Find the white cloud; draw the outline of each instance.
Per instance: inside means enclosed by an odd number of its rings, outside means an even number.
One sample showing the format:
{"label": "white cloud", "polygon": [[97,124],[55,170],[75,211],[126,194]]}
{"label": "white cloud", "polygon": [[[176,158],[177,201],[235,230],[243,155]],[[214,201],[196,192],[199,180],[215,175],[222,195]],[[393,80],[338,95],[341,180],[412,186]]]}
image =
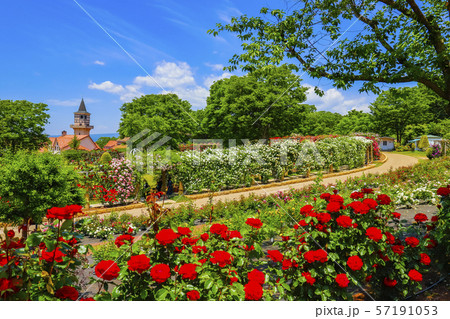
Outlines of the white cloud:
{"label": "white cloud", "polygon": [[[53,106],[72,107],[77,107],[80,105],[81,99],[82,98],[77,98],[73,99],[65,100],[54,99],[50,99],[46,100],[46,104],[48,104],[49,106]],[[96,101],[92,99],[84,99],[85,103],[92,103]]]}
{"label": "white cloud", "polygon": [[97,61],[94,61],[94,64],[104,66],[105,64],[105,62],[99,60],[95,60]]}
{"label": "white cloud", "polygon": [[125,88],[121,85],[112,83],[111,81],[105,81],[99,84],[93,83],[89,84],[88,88],[98,90],[104,91],[109,93],[118,94],[125,92]]}
{"label": "white cloud", "polygon": [[185,62],[181,62],[177,64],[172,62],[168,62],[162,61],[156,68],[152,77],[148,76],[138,76],[134,81],[135,84],[140,85],[152,87],[173,88],[184,86],[195,85],[195,80],[191,69],[189,65]]}
{"label": "white cloud", "polygon": [[214,71],[222,71],[224,67],[224,65],[220,64],[212,64],[207,62],[207,63],[204,64],[209,67]]}
{"label": "white cloud", "polygon": [[308,84],[304,84],[303,86],[310,88],[306,91],[307,99],[306,103],[315,105],[318,111],[327,111],[336,112],[342,114],[347,114],[347,112],[353,109],[357,110],[361,110],[367,112],[369,109],[369,103],[367,95],[363,95],[359,97],[355,98],[346,98],[342,92],[334,88],[329,89],[324,91],[324,96],[321,97],[315,94],[314,90],[314,86]]}
{"label": "white cloud", "polygon": [[232,74],[228,72],[224,72],[223,74],[217,76],[215,75],[211,75],[206,78],[203,83],[204,83],[205,87],[209,88],[214,82],[222,79],[231,77],[232,75]]}

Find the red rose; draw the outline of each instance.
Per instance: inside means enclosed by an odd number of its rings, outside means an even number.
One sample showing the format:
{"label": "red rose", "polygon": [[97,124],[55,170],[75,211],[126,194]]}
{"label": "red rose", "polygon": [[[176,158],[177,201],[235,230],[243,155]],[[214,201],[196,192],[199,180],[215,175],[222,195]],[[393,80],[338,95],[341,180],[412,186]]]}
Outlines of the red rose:
{"label": "red rose", "polygon": [[342,196],[334,194],[329,197],[329,202],[335,202],[341,204],[343,204],[344,200]]}
{"label": "red rose", "polygon": [[426,253],[422,253],[420,254],[420,258],[419,262],[425,265],[430,265],[431,261],[430,257]]}
{"label": "red rose", "polygon": [[233,258],[228,252],[224,251],[216,251],[210,254],[214,258],[210,258],[210,261],[214,264],[218,264],[220,268],[221,267],[224,267],[232,262]]}
{"label": "red rose", "polygon": [[184,237],[183,239],[182,237],[182,244],[185,245],[190,245],[192,246],[196,244],[199,239],[197,238]]}
{"label": "red rose", "polygon": [[350,281],[348,279],[346,274],[338,274],[335,279],[339,287],[343,288],[347,287]]}
{"label": "red rose", "polygon": [[14,287],[14,286],[12,282],[13,281],[6,278],[0,278],[0,292],[15,288]]}
{"label": "red rose", "polygon": [[47,251],[42,251],[42,256],[41,254],[40,260],[44,260],[49,263],[51,263],[54,261],[56,261],[58,263],[64,262],[62,257],[66,256],[64,253],[63,254],[58,246],[55,250],[49,252]]}
{"label": "red rose", "polygon": [[390,244],[394,244],[395,242],[395,237],[389,232],[385,232],[386,238],[387,236],[386,242]]}
{"label": "red rose", "polygon": [[425,214],[421,213],[417,213],[414,218],[415,221],[418,222],[424,222],[428,220],[428,218]]}
{"label": "red rose", "polygon": [[224,240],[229,241],[230,239],[237,238],[242,238],[242,236],[240,232],[236,230],[232,230],[234,231],[227,231],[223,233],[220,235]]}
{"label": "red rose", "polygon": [[377,242],[382,238],[382,234],[381,230],[375,227],[371,227],[366,230],[366,234],[368,237],[376,242]]}
{"label": "red rose", "polygon": [[369,206],[361,202],[357,201],[356,201],[347,205],[347,206],[352,208],[354,212],[354,213],[361,214],[366,214],[368,213],[370,209]]}
{"label": "red rose", "polygon": [[402,255],[404,252],[404,246],[402,245],[396,245],[392,246],[392,251],[397,254]]}
{"label": "red rose", "polygon": [[75,214],[77,213],[81,213],[82,209],[82,206],[78,205],[68,205],[70,206],[62,207],[54,207],[50,209],[47,210],[47,215],[45,216],[49,219],[57,219],[61,220],[66,219],[72,219]]}
{"label": "red rose", "polygon": [[229,228],[225,225],[221,224],[213,224],[210,228],[210,232],[213,234],[217,234],[219,235],[227,231],[228,229]]}
{"label": "red rose", "polygon": [[367,194],[372,194],[374,193],[373,189],[369,188],[362,188],[361,191],[362,193]]}
{"label": "red rose", "polygon": [[169,266],[165,264],[157,264],[151,268],[150,274],[153,280],[158,283],[164,283],[170,276],[171,275]]}
{"label": "red rose", "polygon": [[75,301],[78,299],[79,295],[78,291],[73,287],[69,286],[63,286],[62,288],[58,289],[55,293],[55,297],[59,298],[60,299],[69,299],[73,301]]}
{"label": "red rose", "polygon": [[230,285],[233,285],[233,283],[238,282],[239,279],[236,277],[231,277],[230,280]]}
{"label": "red rose", "polygon": [[309,272],[302,272],[302,276],[306,278],[306,282],[312,286],[315,283],[316,279],[314,277],[313,278]]}
{"label": "red rose", "polygon": [[203,242],[206,242],[209,238],[209,234],[205,233],[200,236],[200,237]]}
{"label": "red rose", "polygon": [[422,274],[420,274],[417,270],[413,269],[408,272],[408,276],[409,276],[411,280],[416,281],[422,281]]}
{"label": "red rose", "polygon": [[414,248],[415,247],[419,245],[419,240],[417,238],[413,237],[407,237],[405,240],[406,244],[407,244],[412,247]]}
{"label": "red rose", "polygon": [[277,250],[268,250],[268,257],[274,262],[278,262],[282,261],[284,257],[281,252],[280,252]]}
{"label": "red rose", "polygon": [[256,269],[253,270],[247,274],[247,275],[249,282],[253,282],[257,283],[261,285],[265,283],[265,274],[262,272]]}
{"label": "red rose", "polygon": [[377,196],[377,200],[380,205],[389,205],[391,202],[391,200],[389,196],[384,194],[381,194]]}
{"label": "red rose", "polygon": [[172,229],[163,229],[157,233],[155,237],[158,242],[162,245],[173,244],[175,241],[179,236],[179,235],[175,233]]}
{"label": "red rose", "polygon": [[187,227],[178,227],[178,234],[184,236],[189,236],[191,232],[191,230]]}
{"label": "red rose", "polygon": [[250,226],[254,228],[259,229],[261,228],[263,224],[261,220],[256,218],[248,218],[245,223]]}
{"label": "red rose", "polygon": [[429,240],[428,238],[428,243],[426,247],[429,249],[435,248],[437,245],[438,244],[436,240],[430,238]]}
{"label": "red rose", "polygon": [[372,280],[372,275],[367,275],[369,276],[366,276],[365,280],[366,282],[370,282],[371,278]]}
{"label": "red rose", "polygon": [[351,192],[350,198],[356,200],[356,199],[360,199],[364,198],[364,193],[360,192],[353,192],[352,194]]}
{"label": "red rose", "polygon": [[126,241],[130,243],[128,244],[132,244],[134,239],[134,237],[128,234],[124,234],[117,237],[115,241],[115,245],[118,247],[120,247],[125,244]]}
{"label": "red rose", "polygon": [[89,298],[82,298],[78,300],[80,301],[95,301],[95,299],[91,297],[87,297]]}
{"label": "red rose", "polygon": [[96,276],[103,279],[107,281],[110,281],[115,279],[119,276],[120,269],[116,263],[112,260],[107,260],[105,261],[100,261],[95,268],[95,272]]}
{"label": "red rose", "polygon": [[7,235],[9,238],[13,238],[15,236],[15,232],[13,230],[9,230],[7,233]]}
{"label": "red rose", "polygon": [[395,287],[393,286],[397,285],[397,281],[394,279],[390,279],[385,277],[383,281],[383,284],[388,287]]}
{"label": "red rose", "polygon": [[244,286],[245,295],[245,299],[248,300],[259,300],[262,298],[263,294],[263,289],[261,285],[255,282],[250,282]]}
{"label": "red rose", "polygon": [[191,301],[195,301],[200,299],[200,293],[196,290],[192,290],[186,293],[187,298]]}
{"label": "red rose", "polygon": [[331,220],[331,215],[327,213],[318,213],[316,217],[321,224],[325,224]]}
{"label": "red rose", "polygon": [[331,195],[330,193],[324,193],[320,195],[320,198],[325,200],[328,201]]}
{"label": "red rose", "polygon": [[393,212],[392,214],[393,218],[400,219],[401,215],[401,214],[397,212]]}
{"label": "red rose", "polygon": [[195,264],[190,263],[182,265],[178,271],[179,274],[183,276],[181,277],[184,279],[194,280],[197,278],[198,272],[197,274],[196,269],[197,265]]}
{"label": "red rose", "polygon": [[289,241],[290,237],[288,236],[280,236],[282,237],[282,241]]}
{"label": "red rose", "polygon": [[192,252],[195,254],[202,252],[206,253],[207,251],[207,247],[205,246],[193,246],[192,248]]}
{"label": "red rose", "polygon": [[352,256],[348,258],[347,263],[348,267],[354,271],[360,270],[362,268],[363,264],[363,263],[362,259],[358,256]]}
{"label": "red rose", "polygon": [[433,222],[437,222],[439,220],[438,216],[432,216],[431,221]]}
{"label": "red rose", "polygon": [[378,205],[378,204],[374,199],[370,198],[365,198],[367,199],[364,199],[362,203],[366,205],[371,209],[375,209]]}
{"label": "red rose", "polygon": [[342,227],[347,228],[352,226],[352,219],[349,217],[344,215],[340,215],[336,220],[337,224]]}
{"label": "red rose", "polygon": [[315,259],[316,260],[322,263],[326,262],[328,260],[328,256],[327,252],[322,249],[321,249],[314,251]]}
{"label": "red rose", "polygon": [[252,251],[256,249],[254,247],[252,244],[250,247],[247,245],[245,245],[243,246],[244,250],[248,251]]}
{"label": "red rose", "polygon": [[131,256],[127,263],[128,265],[128,269],[131,271],[135,271],[141,274],[150,268],[150,258],[143,254],[139,255]]}
{"label": "red rose", "polygon": [[444,196],[449,196],[450,194],[450,188],[446,187],[440,187],[437,191],[437,195]]}
{"label": "red rose", "polygon": [[307,215],[311,213],[313,211],[314,207],[311,205],[307,205],[303,206],[300,210],[300,213],[303,215]]}
{"label": "red rose", "polygon": [[337,202],[329,202],[327,205],[326,210],[332,213],[337,212],[339,212],[341,208],[341,204]]}

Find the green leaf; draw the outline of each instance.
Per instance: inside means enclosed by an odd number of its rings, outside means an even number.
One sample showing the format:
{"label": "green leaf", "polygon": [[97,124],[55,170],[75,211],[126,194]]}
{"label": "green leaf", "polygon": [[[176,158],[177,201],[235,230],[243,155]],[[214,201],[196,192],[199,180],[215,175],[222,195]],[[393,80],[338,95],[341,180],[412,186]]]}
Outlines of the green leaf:
{"label": "green leaf", "polygon": [[166,297],[169,292],[167,289],[163,288],[162,288],[158,290],[155,297],[156,297],[156,300],[160,301],[165,300]]}
{"label": "green leaf", "polygon": [[206,281],[204,287],[204,288],[208,290],[211,289],[212,286],[214,282],[212,279],[210,279]]}

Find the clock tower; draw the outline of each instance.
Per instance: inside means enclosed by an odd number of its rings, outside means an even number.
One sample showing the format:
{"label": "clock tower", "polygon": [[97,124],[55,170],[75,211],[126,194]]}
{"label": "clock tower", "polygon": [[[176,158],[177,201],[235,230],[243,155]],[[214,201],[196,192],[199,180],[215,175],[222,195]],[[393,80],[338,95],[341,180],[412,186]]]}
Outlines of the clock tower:
{"label": "clock tower", "polygon": [[90,125],[90,115],[91,114],[86,111],[86,107],[83,99],[82,98],[79,108],[77,112],[74,112],[74,122],[75,123],[70,126],[74,131],[74,135],[89,135],[91,129],[95,128],[94,127]]}

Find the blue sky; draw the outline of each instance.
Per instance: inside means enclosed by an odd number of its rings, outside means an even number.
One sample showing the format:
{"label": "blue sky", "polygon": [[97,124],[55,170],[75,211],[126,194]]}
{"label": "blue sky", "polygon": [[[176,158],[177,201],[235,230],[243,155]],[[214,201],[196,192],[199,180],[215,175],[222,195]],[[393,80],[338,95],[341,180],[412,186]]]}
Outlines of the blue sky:
{"label": "blue sky", "polygon": [[[138,66],[73,0],[25,0],[4,2],[0,16],[0,39],[2,46],[0,53],[0,99],[27,100],[49,104],[51,119],[45,131],[49,134],[58,134],[73,122],[73,114],[83,97],[95,128],[92,133],[114,133],[118,128],[121,116],[120,105],[142,94],[174,92],[191,103],[194,109],[204,108],[209,87],[213,81],[231,75],[222,69],[232,55],[240,50],[240,42],[233,34],[225,33],[216,38],[206,33],[208,29],[214,28],[215,24],[229,22],[231,17],[243,14],[256,15],[261,7],[282,8],[286,6],[284,0],[207,1],[203,0],[186,1],[178,0],[76,0],[142,67]],[[344,113],[353,108],[366,110],[375,95],[359,94],[356,89],[341,91],[332,88],[331,84],[324,80],[311,79],[304,75],[302,84],[312,86],[319,85],[326,93],[323,99],[309,93],[307,103],[316,105],[318,109]],[[148,77],[145,70],[152,76],[158,84]]]}

